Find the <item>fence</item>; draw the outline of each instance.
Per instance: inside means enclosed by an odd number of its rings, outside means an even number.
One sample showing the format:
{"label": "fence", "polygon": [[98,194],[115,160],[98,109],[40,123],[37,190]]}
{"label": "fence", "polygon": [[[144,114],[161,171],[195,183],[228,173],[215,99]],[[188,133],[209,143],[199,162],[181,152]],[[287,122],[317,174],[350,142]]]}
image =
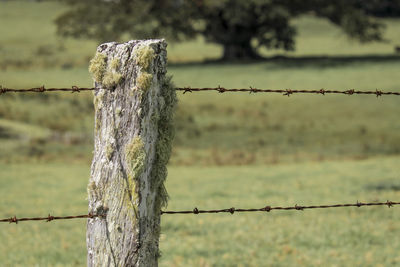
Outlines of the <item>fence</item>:
{"label": "fence", "polygon": [[[166,165],[169,158],[173,128],[171,122],[175,104],[176,92],[189,93],[207,91],[215,91],[219,93],[278,93],[288,97],[294,94],[316,94],[320,95],[333,94],[352,95],[399,96],[400,92],[386,92],[377,89],[373,91],[319,89],[315,90],[271,89],[244,88],[240,89],[220,87],[210,88],[172,87],[165,75],[166,71],[166,43],[161,40],[133,41],[123,44],[111,43],[100,45],[94,58],[91,62],[90,70],[95,80],[95,88],[83,88],[76,86],[69,88],[50,88],[40,87],[24,89],[16,89],[0,87],[0,94],[17,93],[71,92],[94,91],[95,119],[95,148],[89,183],[89,214],[82,215],[33,217],[19,218],[15,217],[0,219],[0,222],[17,223],[27,221],[47,221],[77,219],[88,219],[87,245],[89,266],[98,266],[112,259],[114,266],[157,266],[158,242],[160,229],[160,216],[164,215],[218,213],[269,212],[277,210],[286,211],[302,211],[308,209],[384,206],[391,207],[400,203],[393,201],[365,203],[361,202],[342,204],[300,206],[265,206],[261,208],[231,208],[208,210],[196,209],[177,211],[162,210],[166,205],[166,193],[163,183],[166,177]],[[113,225],[119,225],[116,231]]]}
{"label": "fence", "polygon": [[[378,97],[386,95],[393,95],[400,96],[400,92],[390,92],[382,91],[377,89],[374,91],[362,91],[353,89],[345,90],[329,90],[325,89],[311,90],[303,90],[281,89],[259,89],[251,87],[238,89],[239,88],[226,88],[220,86],[213,88],[203,88],[181,87],[173,88],[177,91],[183,91],[183,94],[187,93],[207,91],[215,91],[220,93],[231,92],[238,92],[261,93],[277,93],[282,94],[285,96],[289,96],[293,94],[317,94],[321,95],[330,94],[358,95],[374,95]],[[10,92],[17,93],[36,92],[34,93],[53,92],[72,92],[72,93],[84,91],[93,91],[97,88],[84,88],[76,86],[72,86],[71,88],[45,88],[45,86],[38,87],[34,88],[24,89],[20,89],[4,88],[0,85],[0,94],[4,94]]]}

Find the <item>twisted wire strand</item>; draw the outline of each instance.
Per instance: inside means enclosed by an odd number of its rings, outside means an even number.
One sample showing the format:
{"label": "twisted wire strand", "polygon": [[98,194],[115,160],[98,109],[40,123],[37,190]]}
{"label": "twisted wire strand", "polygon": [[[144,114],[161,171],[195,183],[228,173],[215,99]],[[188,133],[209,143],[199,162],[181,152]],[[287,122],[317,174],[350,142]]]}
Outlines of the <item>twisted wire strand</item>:
{"label": "twisted wire strand", "polygon": [[0,218],[0,222],[5,222],[18,224],[19,222],[28,221],[43,221],[50,222],[56,220],[68,220],[72,219],[91,218],[97,218],[95,217],[105,218],[106,214],[96,214],[88,213],[90,214],[79,215],[59,216],[53,216],[49,214],[48,216],[44,217],[28,217],[18,218],[15,216],[9,218],[1,219]]}
{"label": "twisted wire strand", "polygon": [[306,209],[317,209],[336,208],[353,207],[376,206],[383,206],[392,207],[396,205],[400,205],[400,202],[394,202],[389,200],[385,202],[376,202],[366,203],[360,202],[345,204],[321,205],[317,205],[301,206],[296,204],[295,206],[285,206],[287,207],[279,206],[271,207],[273,206],[267,206],[260,208],[252,208],[248,209],[236,208],[233,207],[231,208],[212,210],[201,210],[196,207],[192,210],[176,211],[161,211],[161,214],[203,214],[207,213],[211,214],[220,213],[229,213],[233,214],[236,212],[269,212],[273,210],[298,211],[302,211]]}
{"label": "twisted wire strand", "polygon": [[[295,94],[316,94],[320,95],[333,94],[356,95],[374,95],[378,97],[386,95],[391,95],[400,96],[400,92],[386,91],[382,91],[377,89],[374,91],[364,91],[352,89],[346,90],[329,90],[324,88],[315,90],[313,89],[296,90],[294,89],[260,89],[251,87],[249,88],[226,88],[219,86],[214,88],[210,87],[199,88],[185,87],[178,87],[174,89],[177,91],[182,91],[183,94],[195,92],[210,91],[215,91],[220,93],[233,92],[263,93],[277,93],[281,94],[285,96],[289,96]],[[0,94],[11,93],[26,93],[31,92],[35,93],[54,92],[60,91],[63,92],[70,92],[74,93],[84,91],[93,91],[97,88],[90,88],[74,86],[70,88],[45,88],[45,86],[23,89],[19,89],[7,88],[0,86]]]}

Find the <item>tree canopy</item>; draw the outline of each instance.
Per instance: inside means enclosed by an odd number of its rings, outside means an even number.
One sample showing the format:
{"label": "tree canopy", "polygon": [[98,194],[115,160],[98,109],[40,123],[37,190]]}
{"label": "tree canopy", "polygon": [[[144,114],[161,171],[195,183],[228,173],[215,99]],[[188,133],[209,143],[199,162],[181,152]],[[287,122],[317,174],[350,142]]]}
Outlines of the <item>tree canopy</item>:
{"label": "tree canopy", "polygon": [[218,0],[88,0],[84,1],[76,0],[66,0],[70,5],[70,9],[56,20],[59,34],[79,38],[90,38],[102,41],[117,40],[122,37],[127,36],[134,38],[157,38],[161,37],[177,41],[194,38],[199,35],[205,36],[206,41],[222,45],[224,49],[223,59],[258,58],[256,48],[263,47],[270,49],[278,49],[293,50],[295,46],[296,29],[291,23],[293,19],[301,15],[307,14],[326,19],[338,26],[350,37],[362,42],[381,41],[384,25],[376,20],[376,16],[394,15],[388,9],[388,5],[392,5],[393,1],[386,1],[386,5],[376,0]]}

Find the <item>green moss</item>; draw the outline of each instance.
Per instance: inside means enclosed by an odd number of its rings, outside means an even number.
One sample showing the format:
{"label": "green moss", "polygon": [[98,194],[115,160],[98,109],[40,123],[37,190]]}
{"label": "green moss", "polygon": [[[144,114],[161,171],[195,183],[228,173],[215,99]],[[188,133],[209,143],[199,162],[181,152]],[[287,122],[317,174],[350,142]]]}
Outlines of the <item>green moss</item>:
{"label": "green moss", "polygon": [[122,80],[122,74],[118,73],[117,70],[120,66],[120,60],[116,58],[113,58],[107,69],[107,71],[104,75],[102,82],[103,85],[108,88],[114,87],[119,84]]}
{"label": "green moss", "polygon": [[160,114],[158,112],[154,112],[151,116],[151,122],[154,123],[158,123],[158,121],[160,118]]}
{"label": "green moss", "polygon": [[153,75],[145,72],[142,72],[140,76],[137,79],[137,85],[138,89],[139,89],[144,92],[147,92],[151,85],[153,80]]}
{"label": "green moss", "polygon": [[93,99],[93,105],[95,109],[98,105],[98,98],[97,98],[95,93],[94,92]]}
{"label": "green moss", "polygon": [[107,66],[107,56],[101,53],[97,52],[93,58],[90,62],[89,68],[89,72],[93,75],[94,80],[99,83],[101,83]]}
{"label": "green moss", "polygon": [[108,160],[111,160],[112,156],[114,152],[114,149],[112,145],[111,144],[107,144],[106,151],[106,156]]}
{"label": "green moss", "polygon": [[128,188],[129,192],[133,195],[132,196],[135,194],[136,188],[136,180],[135,182],[136,177],[131,174],[128,174]]}
{"label": "green moss", "polygon": [[94,194],[95,194],[96,189],[97,187],[96,188],[96,184],[93,180],[91,181],[90,181],[87,187],[87,191],[89,198]]}
{"label": "green moss", "polygon": [[115,72],[111,70],[108,70],[105,74],[103,78],[102,83],[106,88],[110,88],[114,87],[119,84],[122,80],[122,74]]}
{"label": "green moss", "polygon": [[143,169],[146,157],[146,154],[144,149],[144,145],[140,137],[136,137],[132,139],[131,143],[128,144],[125,149],[125,154],[128,165],[130,169],[130,173],[128,175],[135,179],[137,179],[140,175]]}
{"label": "green moss", "polygon": [[110,69],[116,71],[117,71],[117,70],[120,66],[120,60],[118,58],[114,58],[114,60],[113,58],[110,64]]}
{"label": "green moss", "polygon": [[137,197],[136,188],[136,184],[135,177],[130,174],[128,174],[127,183],[127,188],[124,196],[124,200],[125,206],[127,206],[128,207],[127,214],[129,218],[133,221],[135,221],[138,217],[137,209],[138,210],[137,204],[137,200],[136,195]]}
{"label": "green moss", "polygon": [[95,190],[96,188],[96,183],[92,180],[88,185],[88,190]]}
{"label": "green moss", "polygon": [[154,51],[151,47],[147,46],[140,46],[136,51],[136,63],[143,68],[143,69],[148,70],[151,65],[151,64],[155,57],[156,56]]}
{"label": "green moss", "polygon": [[135,222],[138,217],[138,211],[137,213],[138,207],[130,200],[129,199],[129,195],[125,197],[125,202],[128,208],[127,211],[127,217],[129,217],[131,219],[132,223]]}
{"label": "green moss", "polygon": [[94,97],[93,102],[95,110],[100,110],[102,108],[103,104],[102,101],[103,103],[104,94],[105,96],[105,92],[104,90],[100,90],[94,93]]}
{"label": "green moss", "polygon": [[112,59],[109,65],[107,67],[107,56],[101,53],[97,53],[94,57],[90,62],[89,71],[93,76],[94,80],[98,83],[101,83],[104,87],[109,88],[115,87],[117,85],[123,80],[122,74],[117,72],[117,70],[120,66],[120,61],[116,58]]}
{"label": "green moss", "polygon": [[161,90],[161,94],[159,101],[160,111],[155,118],[159,117],[157,123],[158,124],[159,136],[158,140],[156,144],[155,165],[152,170],[152,177],[156,177],[154,179],[155,183],[151,184],[154,188],[158,188],[159,195],[156,199],[156,203],[155,207],[156,211],[166,206],[168,197],[167,191],[164,186],[164,182],[167,176],[167,168],[166,166],[169,160],[171,152],[173,137],[174,139],[174,131],[173,118],[177,100],[176,93],[174,89],[174,86],[171,81],[171,77],[166,77],[163,82]]}
{"label": "green moss", "polygon": [[122,111],[121,107],[117,107],[115,111],[115,114],[120,117],[122,115]]}
{"label": "green moss", "polygon": [[97,112],[95,118],[95,133],[96,133],[100,130],[101,124],[101,113],[99,112]]}
{"label": "green moss", "polygon": [[99,119],[96,119],[95,126],[95,131],[96,133],[100,130],[101,122]]}
{"label": "green moss", "polygon": [[146,154],[144,149],[144,145],[140,137],[136,137],[125,147],[125,156],[128,163],[129,169],[127,175],[127,192],[125,200],[125,204],[129,207],[131,207],[129,215],[133,221],[138,216],[137,212],[136,185],[137,181],[142,173],[145,163],[146,158]]}

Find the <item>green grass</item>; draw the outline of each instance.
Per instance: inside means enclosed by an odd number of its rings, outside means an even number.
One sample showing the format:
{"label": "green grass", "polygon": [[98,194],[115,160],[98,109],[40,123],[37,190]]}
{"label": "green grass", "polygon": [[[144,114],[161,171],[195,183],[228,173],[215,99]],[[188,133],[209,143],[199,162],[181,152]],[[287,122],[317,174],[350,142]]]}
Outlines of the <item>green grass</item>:
{"label": "green grass", "polygon": [[[400,150],[398,139],[400,134],[397,119],[398,106],[396,97],[384,97],[377,99],[371,96],[354,97],[344,96],[304,96],[296,95],[289,98],[278,95],[265,95],[200,93],[181,95],[177,117],[177,135],[172,163],[183,165],[224,165],[277,163],[283,161],[302,161],[336,159],[356,159],[382,155],[398,154]],[[298,51],[283,54],[294,58],[278,58],[256,63],[249,62],[232,64],[214,63],[203,64],[194,62],[206,58],[216,58],[221,51],[219,46],[205,45],[202,40],[170,45],[168,49],[170,61],[169,73],[173,75],[175,84],[179,86],[208,86],[277,88],[310,89],[326,88],[330,89],[399,90],[396,78],[400,69],[400,59],[392,54],[394,45],[400,42],[397,32],[399,20],[387,20],[386,38],[391,42],[360,45],[343,37],[338,29],[326,22],[305,16],[293,22],[299,26]],[[96,48],[94,42],[61,39],[55,36],[56,29],[52,21],[65,7],[53,2],[29,3],[28,2],[1,2],[0,15],[5,18],[6,24],[0,24],[2,49],[0,49],[0,60],[6,68],[0,74],[0,85],[19,88],[44,85],[48,87],[91,86],[92,82],[87,70],[87,63]],[[8,155],[17,150],[19,155],[7,157],[7,161],[30,160],[73,160],[77,157],[90,160],[93,122],[92,93],[38,95],[28,94],[20,96],[12,95],[2,95],[0,101],[0,117],[9,121],[15,121],[52,131],[48,138],[42,138],[48,147],[38,152],[38,141],[29,142],[18,137],[27,135],[28,131],[17,133],[14,137],[0,139],[4,148],[0,155]],[[53,53],[36,55],[37,49],[45,45],[55,47],[63,43],[64,48]],[[31,61],[32,65],[15,65],[12,61]],[[73,142],[58,142],[72,136],[79,137]],[[55,61],[48,66],[42,62],[51,60]],[[26,31],[28,26],[39,30]],[[22,145],[27,149],[18,149]]]}
{"label": "green grass", "polygon": [[[262,207],[266,205],[325,204],[341,202],[398,200],[400,185],[398,181],[400,145],[399,105],[397,97],[294,95],[290,97],[267,94],[220,94],[212,92],[180,94],[176,122],[177,129],[167,186],[171,198],[169,209],[248,207]],[[395,266],[400,264],[398,235],[399,231],[397,208],[390,209],[377,207],[296,212],[273,212],[266,214],[231,214],[188,216],[164,216],[162,222],[161,248],[163,252],[160,266]],[[92,154],[93,117],[92,94],[83,92],[78,94],[59,93],[51,94],[5,94],[0,97],[0,217],[23,216],[78,214],[87,212],[86,189]],[[224,63],[201,63],[205,59],[217,59],[221,52],[221,47],[199,40],[178,44],[170,43],[168,50],[170,65],[168,70],[177,86],[207,86],[309,89],[348,89],[398,91],[399,56],[393,55],[393,47],[400,44],[399,20],[386,20],[388,26],[386,37],[390,42],[360,45],[350,40],[329,23],[309,17],[303,17],[293,22],[299,27],[296,52],[260,51],[265,56],[284,55],[260,62]],[[45,85],[49,87],[93,86],[87,70],[88,61],[95,51],[96,42],[61,39],[55,36],[54,18],[66,7],[56,2],[1,1],[0,6],[0,86],[21,88]],[[85,220],[67,222],[2,224],[0,231],[0,266],[85,266]]]}
{"label": "green grass", "polygon": [[[181,94],[177,116],[177,134],[172,162],[176,164],[212,164],[216,165],[239,164],[262,164],[271,162],[358,158],[362,158],[380,155],[398,154],[400,150],[398,140],[400,136],[398,120],[399,103],[396,97],[384,96],[378,99],[373,96],[324,96],[314,95],[310,96],[294,95],[290,97],[266,94],[220,94],[211,92],[203,93]],[[331,88],[344,90],[352,88],[363,90],[398,90],[396,76],[400,68],[399,62],[347,62],[340,66],[313,67],[310,63],[304,67],[287,67],[280,61],[245,65],[233,64],[216,64],[180,66],[174,65],[169,68],[169,73],[173,75],[176,84],[182,86],[213,86],[222,85],[228,87],[290,88],[303,89]],[[90,160],[92,149],[80,145],[91,140],[93,124],[92,93],[80,93],[79,97],[75,94],[49,94],[45,96],[29,95],[4,95],[0,100],[0,114],[6,119],[35,125],[63,134],[69,132],[84,136],[81,142],[76,144],[81,150],[80,154]],[[55,70],[37,71],[33,73],[7,71],[7,85],[19,80],[19,86],[40,85],[40,81],[48,79],[48,86],[68,86],[75,84],[90,86],[88,77],[84,75],[85,69],[63,71]],[[71,158],[76,157],[75,152],[69,156],[70,146],[59,149],[65,152],[54,156]]]}
{"label": "green grass", "polygon": [[[56,27],[53,21],[68,7],[56,1],[43,1],[36,3],[25,1],[2,1],[0,5],[0,15],[2,19],[0,26],[0,69],[22,69],[51,68],[56,67],[64,69],[69,69],[87,65],[89,60],[94,53],[97,45],[96,41],[65,39],[55,35]],[[338,28],[326,21],[308,17],[302,17],[292,21],[298,28],[296,51],[292,52],[278,51],[280,55],[296,56],[323,55],[329,55],[333,56],[344,55],[350,56],[371,54],[378,55],[391,55],[394,51],[394,46],[400,44],[400,38],[398,34],[399,20],[386,19],[387,27],[385,35],[387,42],[360,45],[357,41],[351,40]],[[183,43],[170,43],[168,50],[170,61],[175,62],[187,62],[200,61],[204,59],[215,59],[219,57],[222,51],[220,46],[206,42],[202,39]],[[261,49],[262,54],[268,56],[275,55],[277,51],[268,51]]]}
{"label": "green grass", "polygon": [[[207,157],[212,159],[216,151],[226,156],[220,160],[221,164],[228,164],[229,159],[234,157],[235,149],[247,152],[242,158],[233,159],[233,163],[247,158],[250,162],[263,163],[283,157],[284,160],[348,157],[355,157],[398,153],[399,124],[397,114],[399,110],[397,98],[378,98],[367,96],[342,96],[294,95],[290,97],[262,94],[219,94],[213,93],[188,93],[180,97],[180,109],[192,119],[186,125],[187,131],[186,135],[177,135],[177,147],[184,149],[193,149],[193,158],[206,161]],[[245,65],[210,65],[205,68],[194,66],[172,68],[175,83],[185,86],[216,86],[220,84],[226,87],[245,88],[251,86],[261,88],[283,88],[312,89],[325,88],[373,90],[380,88],[387,90],[398,90],[395,77],[400,67],[399,63],[379,63],[373,64],[353,63],[337,68],[333,67],[315,68],[311,66],[302,68],[283,68],[276,62]],[[178,112],[178,119],[186,118]]]}
{"label": "green grass", "polygon": [[[290,211],[274,211],[270,213],[253,213],[206,215],[163,215],[162,222],[161,249],[163,254],[159,266],[292,266],[296,265],[311,266],[395,266],[400,264],[400,259],[397,252],[400,248],[400,243],[397,237],[400,233],[398,206],[391,209],[384,207],[365,207],[322,210]],[[170,167],[167,188],[171,197],[168,208],[172,210],[189,209],[196,207],[206,209],[235,207],[240,208],[263,207],[267,205],[295,205],[353,203],[357,201],[375,201],[398,200],[400,196],[398,176],[400,169],[398,163],[400,157],[389,157],[359,162],[336,162],[297,164],[284,164],[275,166],[241,167]],[[22,169],[20,164],[0,164],[1,174],[2,201],[0,207],[1,217],[18,216],[57,215],[86,214],[86,186],[89,174],[89,164],[25,164]],[[17,225],[2,224],[0,231],[0,259],[3,266],[85,266],[85,220],[79,220],[43,222],[22,222]]]}

